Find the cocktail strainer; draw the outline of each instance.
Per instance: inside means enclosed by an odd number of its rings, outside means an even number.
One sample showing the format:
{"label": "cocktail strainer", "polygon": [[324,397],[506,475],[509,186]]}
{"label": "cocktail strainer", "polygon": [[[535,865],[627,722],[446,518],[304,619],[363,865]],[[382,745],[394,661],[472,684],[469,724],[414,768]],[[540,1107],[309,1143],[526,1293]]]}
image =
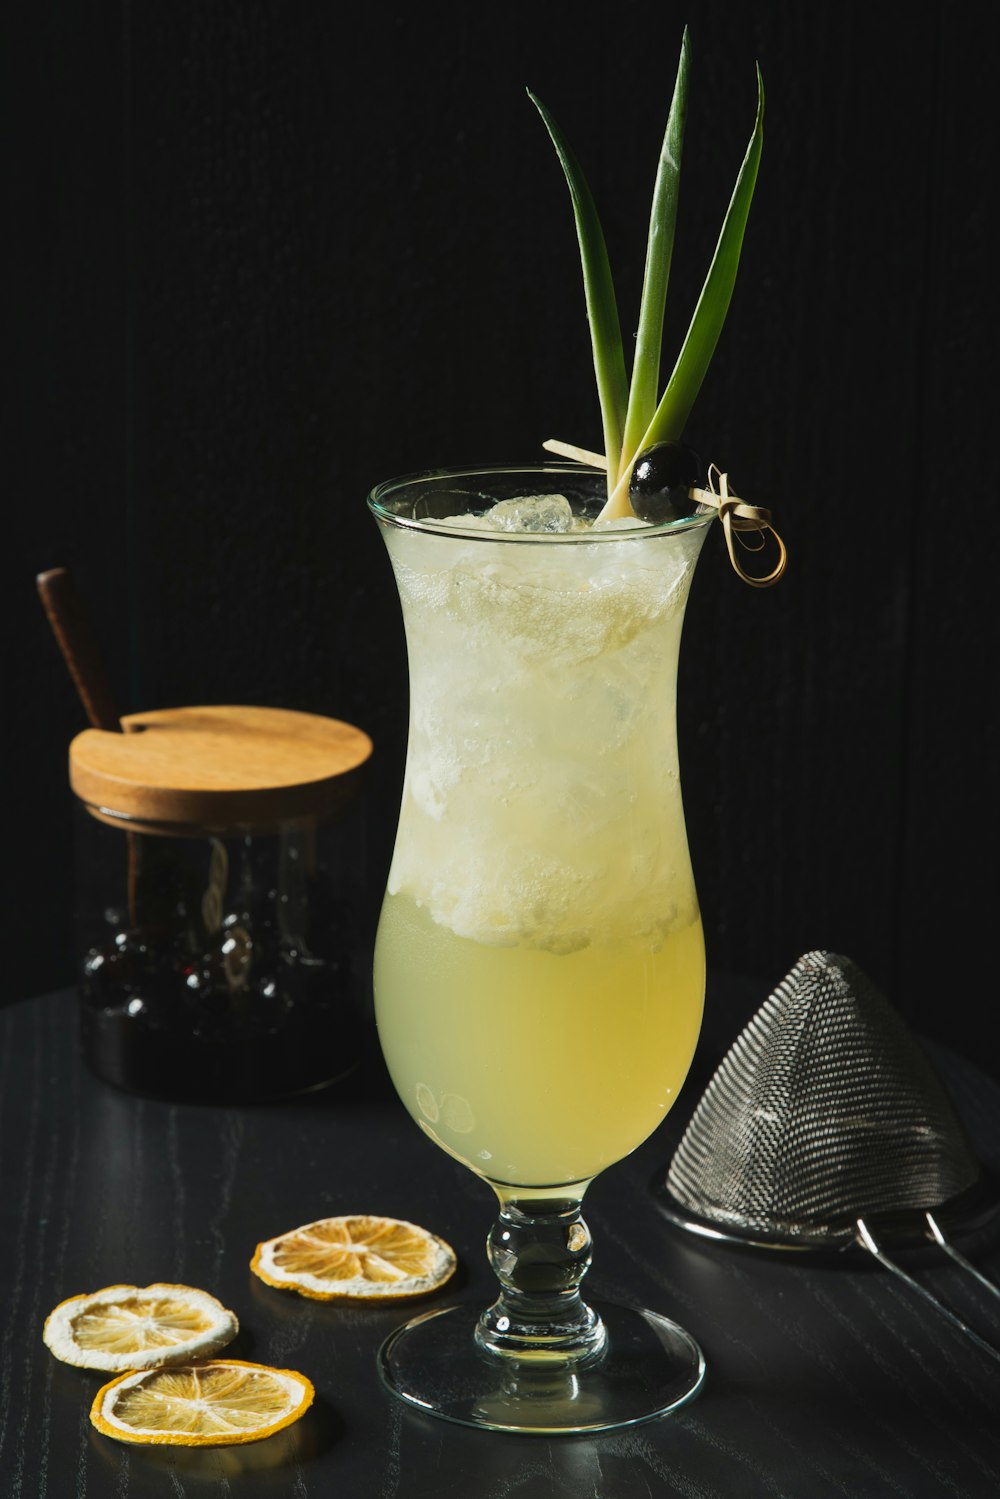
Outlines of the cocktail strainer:
{"label": "cocktail strainer", "polygon": [[835,1249],[860,1244],[995,1358],[1000,1353],[885,1254],[882,1243],[930,1239],[998,1297],[1000,1289],[971,1265],[949,1242],[947,1231],[982,1221],[997,1205],[970,1142],[931,1063],[896,1010],[850,959],[825,950],[803,955],[742,1031],[713,1075],[672,1158],[661,1200],[670,1219],[695,1233],[773,1249]]}

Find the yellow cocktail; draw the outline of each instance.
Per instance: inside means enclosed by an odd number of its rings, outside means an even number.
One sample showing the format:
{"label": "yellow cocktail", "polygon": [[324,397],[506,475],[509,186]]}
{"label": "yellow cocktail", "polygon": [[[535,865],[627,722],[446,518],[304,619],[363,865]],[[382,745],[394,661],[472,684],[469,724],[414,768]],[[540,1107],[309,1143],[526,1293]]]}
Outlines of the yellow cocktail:
{"label": "yellow cocktail", "polygon": [[385,531],[404,607],[411,675],[410,741],[398,834],[376,949],[375,990],[380,1043],[399,1094],[420,1127],[472,1169],[504,1188],[549,1188],[584,1182],[635,1148],[663,1118],[685,1077],[697,1042],[704,992],[704,947],[683,821],[675,728],[676,671],[683,610],[705,522],[662,533],[645,526],[579,531],[568,500],[553,496],[526,504],[568,532],[498,533],[474,517],[470,536],[449,534],[457,518],[433,531],[399,526]]}
{"label": "yellow cocktail", "polygon": [[[389,1340],[381,1357],[386,1381],[415,1404],[479,1424],[516,1429],[578,1429],[614,1423],[650,1397],[661,1410],[689,1397],[702,1378],[701,1354],[686,1333],[661,1316],[585,1305],[578,1288],[590,1260],[590,1237],[579,1210],[589,1179],[633,1150],[662,1121],[682,1085],[696,1046],[704,999],[705,951],[683,819],[675,720],[676,679],[681,629],[691,578],[710,518],[697,510],[682,520],[597,522],[603,482],[574,467],[427,476],[383,486],[371,500],[390,554],[404,613],[411,689],[408,753],[397,836],[377,938],[374,971],[376,1015],[383,1053],[401,1099],[427,1136],[493,1185],[502,1205],[489,1250],[502,1290],[497,1302],[468,1326],[465,1312],[415,1323]],[[594,1422],[569,1388],[525,1391],[525,1371],[608,1368],[609,1315],[624,1371]],[[423,1395],[431,1368],[465,1370],[470,1386]],[[654,1394],[630,1387],[632,1348],[654,1369]],[[499,1390],[475,1359],[498,1360]]]}
{"label": "yellow cocktail", "polygon": [[700,921],[688,887],[672,928],[651,945],[648,938],[625,936],[563,955],[521,945],[499,947],[456,936],[405,895],[389,896],[383,909],[376,962],[379,1029],[384,1052],[397,1090],[423,1131],[480,1175],[505,1186],[551,1188],[583,1183],[630,1152],[659,1124],[676,1096],[691,1061],[700,1025],[704,984],[704,948]]}
{"label": "yellow cocktail", "polygon": [[580,1205],[589,1178],[636,1147],[664,1117],[688,1069],[699,1029],[704,986],[703,942],[683,822],[674,721],[679,636],[690,580],[713,507],[718,507],[734,567],[760,587],[780,577],[785,558],[766,577],[750,577],[736,562],[732,532],[746,525],[766,530],[769,516],[730,497],[724,473],[710,493],[699,457],[680,439],[726,318],[760,157],[764,112],[760,72],[754,126],[701,295],[671,374],[660,394],[664,311],[672,254],[688,84],[689,42],[685,31],[654,188],[634,358],[622,331],[601,219],[579,162],[549,110],[532,94],[568,182],[579,244],[603,436],[601,453],[548,439],[544,446],[576,460],[575,467],[428,474],[380,486],[369,499],[390,552],[403,607],[410,661],[411,717],[403,803],[375,956],[376,1013],[385,1058],[406,1108],[436,1143],[494,1184],[502,1206],[488,1249],[502,1289],[498,1301],[471,1324],[464,1308],[418,1318],[383,1344],[379,1365],[387,1385],[416,1408],[464,1423],[512,1431],[604,1431],[666,1413],[693,1396],[704,1377],[704,1359],[690,1335],[651,1309],[587,1307],[578,1291],[591,1251]]}

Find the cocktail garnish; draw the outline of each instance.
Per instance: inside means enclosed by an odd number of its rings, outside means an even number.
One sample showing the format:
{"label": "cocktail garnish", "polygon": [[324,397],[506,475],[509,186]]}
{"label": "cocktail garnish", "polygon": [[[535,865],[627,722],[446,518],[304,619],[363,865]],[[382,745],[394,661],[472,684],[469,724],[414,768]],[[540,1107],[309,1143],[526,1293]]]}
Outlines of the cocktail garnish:
{"label": "cocktail garnish", "polygon": [[122,1442],[153,1446],[213,1447],[237,1445],[262,1440],[296,1422],[312,1404],[315,1392],[311,1381],[299,1372],[239,1360],[220,1359],[203,1361],[124,1374],[104,1386],[94,1399],[90,1419],[97,1431]]}
{"label": "cocktail garnish", "polygon": [[374,1215],[329,1217],[300,1227],[259,1244],[249,1268],[266,1284],[319,1300],[393,1301],[423,1295],[438,1289],[452,1276],[457,1264],[452,1247],[425,1229],[410,1222]]}
{"label": "cocktail garnish", "polygon": [[[731,564],[739,576],[752,587],[768,587],[779,580],[787,567],[787,547],[771,523],[771,512],[767,507],[750,505],[728,490],[728,476],[713,463],[708,466],[708,487],[693,485],[687,489],[687,497],[696,503],[706,504],[719,510]],[[733,538],[734,533],[742,533],[738,537],[746,550],[759,551],[764,547],[766,531],[771,531],[778,548],[778,560],[771,572],[761,576],[750,575],[741,566],[736,556]],[[604,469],[607,465],[603,456],[555,439],[548,439],[541,445],[547,450],[585,465]],[[751,546],[740,538],[747,532],[756,532],[760,538],[760,546]],[[606,506],[597,519],[606,518]]]}
{"label": "cocktail garnish", "polygon": [[617,305],[604,236],[596,206],[579,163],[548,110],[529,89],[529,96],[539,112],[548,130],[564,172],[572,200],[580,252],[594,365],[602,416],[605,452],[609,457],[608,488],[610,495],[617,480],[628,398],[628,385]]}
{"label": "cocktail garnish", "polygon": [[762,77],[757,67],[758,99],[755,123],[701,293],[671,375],[657,403],[664,310],[674,236],[688,87],[689,37],[685,27],[673,96],[661,150],[653,197],[635,358],[629,382],[626,377],[621,329],[604,237],[594,200],[578,162],[548,110],[529,90],[553,141],[570,190],[576,222],[607,457],[608,499],[599,517],[606,520],[634,515],[628,492],[635,459],[656,443],[679,440],[716,348],[731,299],[761,154],[764,106]]}
{"label": "cocktail garnish", "polygon": [[127,1371],[209,1357],[234,1339],[239,1326],[236,1316],[209,1293],[188,1286],[160,1283],[144,1287],[117,1284],[95,1292],[78,1295],[61,1302],[45,1320],[43,1340],[57,1359],[75,1366],[107,1371]]}

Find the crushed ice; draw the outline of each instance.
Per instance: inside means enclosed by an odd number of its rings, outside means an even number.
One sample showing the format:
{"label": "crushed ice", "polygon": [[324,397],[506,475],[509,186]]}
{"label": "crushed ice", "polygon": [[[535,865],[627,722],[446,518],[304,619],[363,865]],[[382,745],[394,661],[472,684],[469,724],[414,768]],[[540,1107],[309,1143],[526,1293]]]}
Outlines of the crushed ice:
{"label": "crushed ice", "polygon": [[485,516],[477,515],[473,513],[469,513],[437,518],[432,522],[436,526],[447,526],[465,530],[482,530],[490,528]]}
{"label": "crushed ice", "polygon": [[436,519],[435,524],[465,530],[489,530],[525,534],[565,534],[585,531],[604,532],[648,527],[649,523],[632,516],[593,522],[575,515],[567,498],[561,494],[519,496],[498,502],[482,514],[469,513]]}
{"label": "crushed ice", "polygon": [[572,508],[566,497],[560,494],[521,496],[501,501],[492,506],[483,517],[490,528],[506,532],[561,533],[569,532],[573,528],[574,520]]}
{"label": "crushed ice", "polygon": [[626,530],[649,527],[650,523],[634,516],[595,520],[592,529],[596,532]]}

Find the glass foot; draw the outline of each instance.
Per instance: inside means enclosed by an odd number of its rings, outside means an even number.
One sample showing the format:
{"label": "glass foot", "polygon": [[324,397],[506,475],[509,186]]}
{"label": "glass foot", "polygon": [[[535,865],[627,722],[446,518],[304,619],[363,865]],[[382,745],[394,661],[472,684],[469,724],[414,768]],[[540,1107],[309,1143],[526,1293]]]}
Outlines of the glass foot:
{"label": "glass foot", "polygon": [[559,1368],[488,1354],[475,1340],[482,1308],[466,1305],[428,1312],[397,1329],[379,1349],[379,1372],[388,1389],[417,1410],[465,1425],[507,1432],[547,1434],[593,1432],[634,1425],[668,1413],[693,1398],[705,1379],[705,1361],[697,1342],[677,1324],[650,1310],[597,1301],[590,1303],[608,1332],[606,1350],[594,1363]]}

